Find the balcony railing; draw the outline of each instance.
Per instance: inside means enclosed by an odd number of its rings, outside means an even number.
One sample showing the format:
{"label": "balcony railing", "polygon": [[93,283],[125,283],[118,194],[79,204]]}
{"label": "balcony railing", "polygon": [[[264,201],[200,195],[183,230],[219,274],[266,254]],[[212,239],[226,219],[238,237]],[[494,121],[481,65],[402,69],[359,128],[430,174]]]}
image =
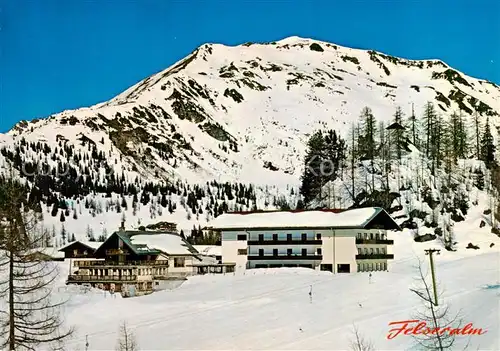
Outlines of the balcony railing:
{"label": "balcony railing", "polygon": [[89,267],[118,266],[156,266],[154,267],[162,266],[169,267],[169,260],[154,260],[146,261],[148,260],[137,261],[125,261],[121,262],[117,261],[102,261],[94,260],[96,261],[88,260],[83,261],[74,261],[74,266],[79,267]]}
{"label": "balcony railing", "polygon": [[114,281],[136,281],[138,276],[134,275],[121,275],[123,276],[115,275],[69,275],[68,278],[68,282],[74,281],[83,282],[91,282]]}
{"label": "balcony railing", "polygon": [[248,256],[249,261],[250,260],[322,260],[322,255],[309,254],[307,255],[254,255]]}
{"label": "balcony railing", "polygon": [[248,245],[321,245],[323,240],[319,239],[290,239],[292,240],[284,239],[279,239],[277,240],[271,239],[269,240],[250,240],[248,241]]}
{"label": "balcony railing", "polygon": [[392,254],[359,254],[357,255],[356,256],[356,260],[373,259],[394,259],[394,255]]}
{"label": "balcony railing", "polygon": [[93,254],[91,253],[80,253],[74,254],[74,253],[69,255],[73,258],[92,258],[93,256]]}
{"label": "balcony railing", "polygon": [[356,238],[356,244],[379,244],[392,245],[394,244],[394,240],[382,239],[362,239]]}
{"label": "balcony railing", "polygon": [[106,255],[112,256],[115,255],[127,255],[129,254],[128,250],[118,249],[109,249],[105,251]]}

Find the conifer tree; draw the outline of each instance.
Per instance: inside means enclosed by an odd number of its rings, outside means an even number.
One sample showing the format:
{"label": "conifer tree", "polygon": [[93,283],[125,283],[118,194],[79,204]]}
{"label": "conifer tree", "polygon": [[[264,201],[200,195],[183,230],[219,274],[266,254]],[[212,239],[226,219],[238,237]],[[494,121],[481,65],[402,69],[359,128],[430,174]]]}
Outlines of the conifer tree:
{"label": "conifer tree", "polygon": [[324,164],[321,175],[325,177],[323,183],[326,183],[328,181],[334,181],[339,176],[339,172],[342,165],[346,157],[346,143],[335,130],[328,130],[324,136],[324,152],[322,153]]}
{"label": "conifer tree", "polygon": [[375,136],[377,132],[376,121],[371,109],[369,107],[365,107],[362,111],[360,116],[361,124],[361,135],[359,135],[359,146],[358,144],[360,155],[362,160],[374,160],[375,154],[377,148]]}
{"label": "conifer tree", "polygon": [[458,116],[458,131],[457,129],[458,137],[458,157],[461,158],[467,158],[469,145],[467,129],[464,116],[463,115],[461,110]]}
{"label": "conifer tree", "polygon": [[64,223],[61,227],[61,231],[60,236],[61,234],[62,244],[64,245],[66,244],[67,232],[64,226]]}
{"label": "conifer tree", "polygon": [[305,168],[301,180],[302,184],[300,188],[300,192],[303,197],[306,204],[309,204],[321,191],[322,184],[321,171],[322,152],[325,144],[323,135],[321,131],[317,131],[308,139],[307,147],[308,147],[305,158]]}
{"label": "conifer tree", "polygon": [[[395,151],[396,157],[399,161],[402,156],[402,145],[404,138],[404,129],[396,128],[392,130],[391,135],[392,144]],[[392,123],[397,125],[403,127],[403,112],[399,105],[396,109]]]}
{"label": "conifer tree", "polygon": [[431,150],[432,137],[434,128],[434,124],[436,119],[436,114],[433,103],[428,101],[424,109],[423,120],[423,124],[425,131],[425,154],[428,158],[430,156]]}
{"label": "conifer tree", "polygon": [[373,114],[371,109],[368,107],[366,107],[362,110],[360,118],[361,120],[362,134],[360,135],[358,148],[361,154],[361,160],[370,160],[371,170],[370,169],[371,177],[371,184],[372,192],[375,188],[375,181],[374,160],[376,155],[377,145],[375,137],[377,130],[376,124],[376,120]]}
{"label": "conifer tree", "polygon": [[431,103],[427,103],[424,115],[424,121],[426,124],[426,130],[428,134],[426,137],[426,156],[430,159],[431,163],[431,173],[434,177],[436,175],[436,171],[440,166],[442,161],[441,157],[442,151],[442,136],[444,131],[443,124],[441,118],[438,118],[436,113],[435,113]]}
{"label": "conifer tree", "polygon": [[457,161],[457,153],[458,155],[457,146],[458,148],[457,140],[455,132],[456,130],[456,126],[455,122],[452,117],[449,123],[444,125],[442,136],[442,147],[443,151],[442,155],[444,163],[444,169],[448,176],[448,185],[451,181],[451,176],[453,167]]}
{"label": "conifer tree", "polygon": [[458,114],[455,112],[453,112],[450,118],[450,131],[449,129],[451,140],[451,151],[453,155],[453,160],[456,165],[459,158],[465,158],[467,151],[467,135],[464,123],[462,113]]}
{"label": "conifer tree", "polygon": [[15,350],[62,349],[63,343],[72,333],[71,329],[65,330],[59,310],[63,303],[53,299],[52,289],[58,277],[58,266],[29,254],[31,249],[42,246],[46,235],[40,227],[41,216],[31,209],[29,204],[25,202],[26,194],[22,186],[14,180],[11,175],[6,178],[2,175],[0,179],[0,267],[2,271],[0,275],[0,297],[2,304],[0,311],[0,350]]}
{"label": "conifer tree", "polygon": [[480,150],[480,158],[485,164],[488,169],[491,169],[495,164],[495,146],[491,132],[490,127],[489,121],[489,117],[488,117],[485,125],[481,141]]}
{"label": "conifer tree", "polygon": [[389,189],[389,175],[391,168],[390,147],[388,133],[386,133],[385,124],[382,120],[379,125],[380,137],[379,135],[380,144],[380,148],[379,152],[380,154],[381,164],[383,183],[383,187],[385,187],[388,193]]}
{"label": "conifer tree", "polygon": [[58,216],[57,215],[59,207],[58,209],[58,203],[56,200],[53,205],[51,213],[52,217]]}
{"label": "conifer tree", "polygon": [[476,111],[474,115],[474,126],[475,146],[475,158],[479,160],[481,159],[481,141],[480,143],[481,137],[481,131],[482,127],[480,121],[478,112]]}
{"label": "conifer tree", "polygon": [[421,145],[420,136],[420,126],[419,121],[416,116],[415,113],[414,109],[414,105],[412,103],[412,112],[407,121],[406,122],[406,128],[409,132],[409,139],[416,148],[420,149]]}

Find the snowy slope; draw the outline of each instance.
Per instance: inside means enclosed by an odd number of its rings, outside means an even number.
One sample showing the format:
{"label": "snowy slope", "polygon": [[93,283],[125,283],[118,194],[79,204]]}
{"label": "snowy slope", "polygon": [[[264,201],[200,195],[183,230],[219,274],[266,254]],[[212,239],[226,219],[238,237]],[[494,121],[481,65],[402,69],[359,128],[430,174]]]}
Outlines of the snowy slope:
{"label": "snowy slope", "polygon": [[[106,297],[103,292],[73,293],[65,312],[68,323],[78,325],[78,332],[68,345],[72,350],[83,350],[87,334],[91,350],[112,349],[115,345],[119,324],[125,320],[136,335],[141,349],[198,350],[348,350],[354,324],[362,335],[373,343],[376,350],[407,350],[412,344],[410,337],[402,335],[388,341],[389,322],[410,319],[419,304],[415,294],[408,290],[414,286],[416,256],[423,260],[424,272],[428,272],[428,258],[417,244],[405,239],[396,241],[395,260],[389,265],[389,272],[374,272],[371,285],[367,273],[336,275],[304,269],[267,269],[247,271],[246,275],[204,276],[192,277],[178,289],[130,299]],[[442,300],[449,304],[452,311],[461,310],[465,322],[472,322],[476,328],[487,330],[484,335],[471,337],[469,349],[499,350],[499,290],[485,288],[498,284],[500,259],[498,246],[485,252],[461,258],[446,251],[435,258],[439,289],[443,292]],[[457,350],[464,346],[465,338],[459,338]],[[312,286],[312,302],[307,296]],[[121,318],[115,317],[119,309]],[[64,287],[58,292],[64,295]]]}

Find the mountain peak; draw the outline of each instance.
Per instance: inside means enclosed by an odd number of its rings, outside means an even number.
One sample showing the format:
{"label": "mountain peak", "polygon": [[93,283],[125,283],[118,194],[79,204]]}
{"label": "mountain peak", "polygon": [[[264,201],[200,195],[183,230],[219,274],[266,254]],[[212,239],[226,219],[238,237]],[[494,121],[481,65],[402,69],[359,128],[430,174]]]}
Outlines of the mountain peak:
{"label": "mountain peak", "polygon": [[[257,44],[248,43],[236,46],[226,46],[218,44],[203,44],[189,55],[166,69],[139,82],[111,100],[91,107],[61,112],[43,120],[19,123],[9,134],[39,140],[40,135],[58,145],[63,138],[76,145],[85,144],[88,138],[97,145],[103,140],[108,155],[111,147],[130,169],[141,170],[151,178],[175,177],[195,179],[246,179],[251,182],[272,179],[279,182],[296,180],[301,170],[307,135],[319,128],[343,130],[357,118],[363,106],[370,106],[374,114],[388,120],[397,106],[401,106],[406,114],[410,114],[412,104],[417,114],[429,100],[434,103],[438,112],[445,116],[460,109],[466,117],[478,112],[484,116],[500,116],[500,89],[454,70],[440,61],[430,60],[406,60],[373,51],[346,48],[314,39],[290,36],[276,42]],[[492,124],[500,121],[491,117]]]}

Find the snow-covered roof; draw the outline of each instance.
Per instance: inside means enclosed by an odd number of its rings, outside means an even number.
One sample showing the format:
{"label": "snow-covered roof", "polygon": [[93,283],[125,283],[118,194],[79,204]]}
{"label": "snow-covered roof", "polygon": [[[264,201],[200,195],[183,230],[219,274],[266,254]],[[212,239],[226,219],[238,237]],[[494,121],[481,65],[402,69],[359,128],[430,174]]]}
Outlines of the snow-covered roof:
{"label": "snow-covered roof", "polygon": [[193,245],[193,246],[197,251],[203,255],[210,256],[222,256],[222,247],[217,245]]}
{"label": "snow-covered roof", "polygon": [[194,253],[191,246],[179,235],[171,233],[147,233],[143,234],[138,234],[130,236],[130,243],[135,246],[135,250],[139,252],[142,250],[147,251],[154,249],[161,251],[168,255],[191,255]]}
{"label": "snow-covered roof", "polygon": [[57,248],[51,247],[41,247],[43,248],[38,248],[32,249],[27,251],[28,254],[39,253],[55,258],[63,258],[65,257],[64,252],[58,251]]}
{"label": "snow-covered roof", "polygon": [[100,246],[102,245],[102,242],[92,241],[84,241],[76,240],[78,241],[74,241],[70,242],[63,246],[59,248],[60,251],[65,249],[70,246],[76,243],[80,243],[95,250]]}
{"label": "snow-covered roof", "polygon": [[363,228],[380,213],[384,213],[391,218],[382,208],[374,207],[368,207],[342,211],[338,214],[330,211],[304,211],[300,212],[292,211],[247,213],[249,214],[235,213],[227,213],[221,215],[208,224],[208,227],[215,229],[231,229],[282,228]]}

